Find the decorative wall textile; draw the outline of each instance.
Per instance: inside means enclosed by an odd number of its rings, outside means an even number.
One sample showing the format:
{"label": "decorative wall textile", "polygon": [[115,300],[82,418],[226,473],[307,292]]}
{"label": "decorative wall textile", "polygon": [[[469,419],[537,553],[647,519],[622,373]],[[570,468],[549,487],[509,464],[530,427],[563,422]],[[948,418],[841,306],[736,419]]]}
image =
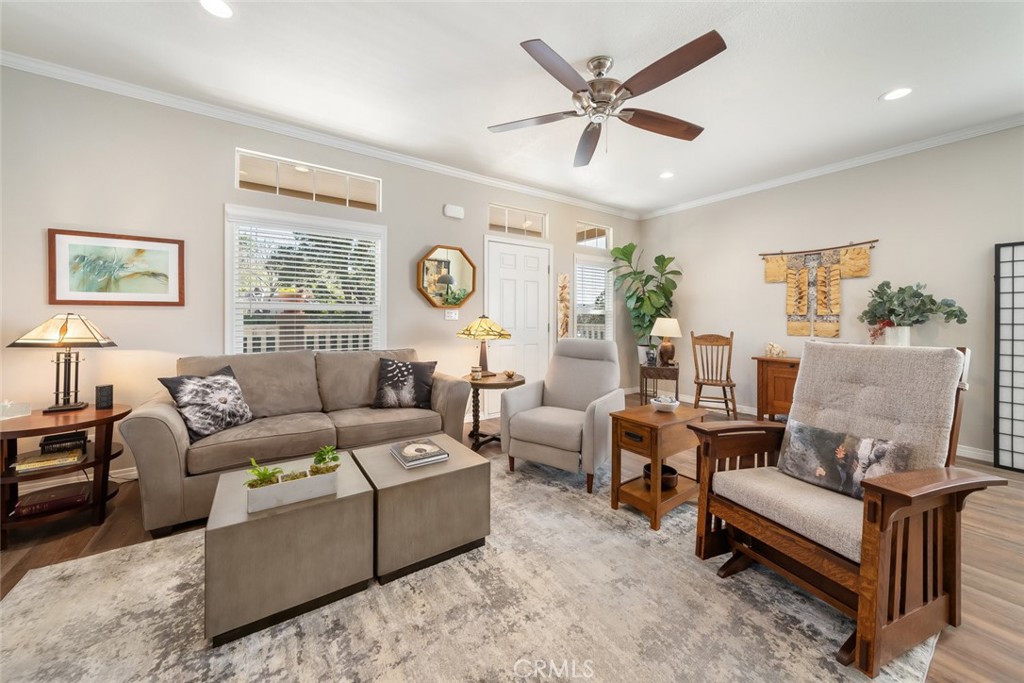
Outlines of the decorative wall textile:
{"label": "decorative wall textile", "polygon": [[571,305],[570,286],[570,278],[569,274],[563,273],[559,273],[557,277],[557,298],[558,320],[558,339],[569,337],[569,325]]}
{"label": "decorative wall textile", "polygon": [[774,254],[760,254],[764,261],[765,283],[786,283],[787,336],[811,336],[835,338],[840,336],[841,293],[839,284],[841,279],[870,276],[870,251],[877,239],[843,247],[793,252],[781,252]]}

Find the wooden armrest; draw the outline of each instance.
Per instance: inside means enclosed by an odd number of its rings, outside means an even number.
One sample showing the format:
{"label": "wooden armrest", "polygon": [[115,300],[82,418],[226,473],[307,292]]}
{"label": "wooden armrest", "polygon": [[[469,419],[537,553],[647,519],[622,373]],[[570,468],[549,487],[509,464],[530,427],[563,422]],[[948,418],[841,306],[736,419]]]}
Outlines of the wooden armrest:
{"label": "wooden armrest", "polygon": [[782,433],[785,429],[785,425],[779,423],[766,421],[724,421],[722,422],[700,423],[692,423],[687,425],[690,429],[699,435],[713,436],[724,435],[739,432],[760,432],[769,433],[773,432]]}
{"label": "wooden armrest", "polygon": [[885,498],[886,502],[900,506],[909,506],[929,498],[957,493],[968,493],[992,486],[1007,485],[1007,480],[997,476],[978,473],[968,469],[956,467],[931,468],[890,474],[863,480],[860,485],[867,491],[877,492]]}

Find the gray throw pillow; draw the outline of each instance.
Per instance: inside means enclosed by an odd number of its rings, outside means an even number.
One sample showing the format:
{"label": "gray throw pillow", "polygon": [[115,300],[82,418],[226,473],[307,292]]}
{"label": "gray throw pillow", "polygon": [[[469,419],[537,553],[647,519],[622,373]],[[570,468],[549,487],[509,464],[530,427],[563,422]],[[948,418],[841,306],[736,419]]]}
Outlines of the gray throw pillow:
{"label": "gray throw pillow", "polygon": [[249,422],[253,419],[251,411],[244,399],[239,385],[229,365],[205,377],[189,375],[158,379],[167,388],[186,424],[191,442],[221,431],[228,428]]}
{"label": "gray throw pillow", "polygon": [[778,463],[779,471],[807,482],[860,499],[864,497],[861,480],[908,469],[911,449],[906,445],[883,439],[856,436],[839,433],[790,420],[785,433]]}
{"label": "gray throw pillow", "polygon": [[437,362],[398,361],[381,357],[379,364],[378,385],[372,408],[392,408],[405,407],[430,408],[434,368]]}

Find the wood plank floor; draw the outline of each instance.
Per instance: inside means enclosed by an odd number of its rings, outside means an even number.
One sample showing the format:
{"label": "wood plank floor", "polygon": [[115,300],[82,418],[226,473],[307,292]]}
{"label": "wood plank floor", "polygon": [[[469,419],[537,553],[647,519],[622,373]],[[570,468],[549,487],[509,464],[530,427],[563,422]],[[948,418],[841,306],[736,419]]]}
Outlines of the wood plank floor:
{"label": "wood plank floor", "polygon": [[[983,683],[1020,681],[1024,665],[1024,475],[969,462],[961,465],[1008,478],[1009,485],[970,495],[963,516],[963,624],[957,629],[946,628],[940,638],[927,679],[930,683]],[[0,553],[0,597],[7,594],[29,570],[151,540],[142,527],[138,484],[128,481],[110,505],[107,523],[97,528],[84,521],[76,519],[10,532],[9,549]],[[676,455],[667,460],[685,476],[694,477],[695,463],[693,456]],[[486,445],[480,454],[495,460],[497,466],[507,466],[497,443]],[[629,455],[623,462],[624,475],[637,476],[644,460]],[[498,420],[483,421],[483,431],[498,430]],[[176,533],[204,527],[201,521],[175,529]],[[625,506],[620,514],[640,514]],[[630,396],[627,404],[637,404],[637,396]]]}

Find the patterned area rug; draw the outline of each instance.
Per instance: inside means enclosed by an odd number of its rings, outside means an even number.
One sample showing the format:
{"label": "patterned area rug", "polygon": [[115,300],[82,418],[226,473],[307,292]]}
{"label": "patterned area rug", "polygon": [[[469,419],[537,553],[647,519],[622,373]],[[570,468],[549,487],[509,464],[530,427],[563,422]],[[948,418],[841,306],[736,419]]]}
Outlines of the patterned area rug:
{"label": "patterned area rug", "polygon": [[[492,470],[492,533],[484,547],[385,585],[370,589],[215,649],[203,638],[203,534],[200,530],[32,571],[3,599],[0,662],[3,681],[424,681],[588,680],[593,681],[867,681],[857,670],[840,666],[832,657],[853,629],[851,620],[765,570],[755,567],[724,581],[714,575],[723,558],[701,563],[693,554],[695,509],[687,504],[666,515],[660,532],[650,531],[646,518],[628,508],[610,510],[607,477],[592,497],[584,492],[581,478],[524,462],[511,474],[496,460]],[[923,681],[934,649],[934,638],[888,665],[876,681]]]}

